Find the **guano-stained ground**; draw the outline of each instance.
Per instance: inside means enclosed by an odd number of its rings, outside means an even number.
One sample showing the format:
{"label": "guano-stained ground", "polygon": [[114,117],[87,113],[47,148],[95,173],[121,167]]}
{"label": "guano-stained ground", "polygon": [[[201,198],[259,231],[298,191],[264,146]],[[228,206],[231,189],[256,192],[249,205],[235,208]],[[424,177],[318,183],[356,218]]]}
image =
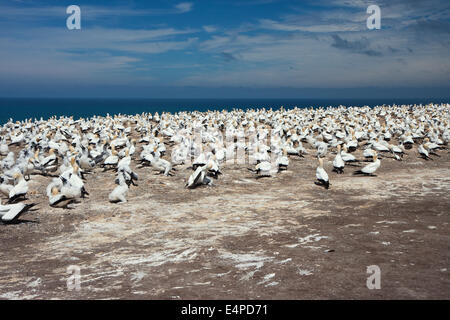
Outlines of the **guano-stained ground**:
{"label": "guano-stained ground", "polygon": [[[448,150],[439,151],[440,157],[431,162],[418,158],[414,147],[401,163],[384,156],[377,177],[353,177],[352,173],[357,167],[346,166],[343,176],[331,172],[333,155],[329,154],[325,166],[332,184],[330,189],[326,190],[314,184],[317,163],[312,155],[303,158],[291,157],[288,171],[271,178],[256,179],[244,166],[222,166],[223,173],[212,187],[203,187],[192,190],[184,189],[185,180],[192,171],[180,167],[173,177],[158,175],[150,168],[135,168],[140,177],[138,187],[131,187],[127,204],[115,205],[106,201],[114,185],[113,174],[97,171],[87,178],[86,187],[90,194],[89,199],[83,199],[73,210],[53,209],[48,206],[45,189],[51,178],[33,175],[28,203],[36,202],[38,209],[23,216],[20,223],[13,225],[0,225],[0,299],[450,299],[450,217],[450,167]],[[68,291],[66,283],[68,278],[67,267],[75,264],[81,268],[81,291]],[[366,268],[377,264],[381,269],[381,290],[368,290]],[[362,158],[359,150],[355,156]]]}

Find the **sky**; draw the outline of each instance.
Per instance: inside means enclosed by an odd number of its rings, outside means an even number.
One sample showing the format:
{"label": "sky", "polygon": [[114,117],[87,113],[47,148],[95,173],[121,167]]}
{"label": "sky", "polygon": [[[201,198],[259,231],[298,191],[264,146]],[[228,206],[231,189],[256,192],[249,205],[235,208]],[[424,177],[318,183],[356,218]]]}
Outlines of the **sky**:
{"label": "sky", "polygon": [[[328,0],[285,1],[281,0],[122,1],[40,0],[0,0],[0,97],[62,97],[231,98],[374,97],[392,96],[411,97],[450,97],[450,2],[446,0]],[[78,5],[81,10],[81,30],[68,30],[66,26],[67,15],[66,10],[69,5]],[[368,16],[367,7],[374,4],[381,8],[381,30],[368,30],[366,22]]]}

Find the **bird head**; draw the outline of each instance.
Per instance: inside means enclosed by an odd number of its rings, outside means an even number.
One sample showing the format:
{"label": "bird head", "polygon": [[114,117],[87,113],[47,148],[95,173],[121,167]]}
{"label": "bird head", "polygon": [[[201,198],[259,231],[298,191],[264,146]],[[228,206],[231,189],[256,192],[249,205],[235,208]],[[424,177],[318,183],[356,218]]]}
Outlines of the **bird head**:
{"label": "bird head", "polygon": [[57,187],[53,187],[51,191],[52,195],[55,196],[59,194],[59,191]]}

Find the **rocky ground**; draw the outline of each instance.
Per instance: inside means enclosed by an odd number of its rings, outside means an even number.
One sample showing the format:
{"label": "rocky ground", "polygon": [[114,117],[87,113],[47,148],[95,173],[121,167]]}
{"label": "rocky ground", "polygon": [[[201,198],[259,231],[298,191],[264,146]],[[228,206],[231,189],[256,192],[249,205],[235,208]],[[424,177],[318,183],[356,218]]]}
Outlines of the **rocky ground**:
{"label": "rocky ground", "polygon": [[[135,168],[140,177],[138,187],[131,187],[127,204],[114,205],[108,202],[108,194],[114,187],[113,174],[100,172],[88,176],[86,186],[91,196],[69,210],[49,208],[44,191],[51,178],[32,175],[28,203],[37,202],[37,210],[22,216],[20,223],[13,225],[0,225],[0,260],[0,299],[450,299],[450,192],[450,166],[448,150],[439,151],[441,157],[429,162],[419,158],[414,147],[402,163],[383,156],[377,177],[356,177],[351,175],[358,167],[347,166],[342,176],[331,172],[333,155],[329,154],[325,166],[331,181],[330,189],[326,190],[314,184],[317,162],[312,155],[305,158],[291,157],[289,170],[271,178],[256,179],[244,166],[226,166],[213,187],[203,187],[192,190],[184,189],[184,183],[192,171],[180,167],[173,177],[158,176],[151,168]],[[381,270],[381,290],[369,290],[366,285],[367,266],[378,265]],[[81,271],[81,291],[67,290],[67,267],[77,265]]]}

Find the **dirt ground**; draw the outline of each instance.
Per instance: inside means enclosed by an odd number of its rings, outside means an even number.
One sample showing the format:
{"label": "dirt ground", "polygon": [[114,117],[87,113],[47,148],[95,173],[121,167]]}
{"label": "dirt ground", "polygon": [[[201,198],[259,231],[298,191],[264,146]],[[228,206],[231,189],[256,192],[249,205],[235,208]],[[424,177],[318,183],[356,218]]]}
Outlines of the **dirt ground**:
{"label": "dirt ground", "polygon": [[[107,199],[114,186],[113,173],[96,172],[87,177],[86,187],[91,196],[69,210],[50,208],[44,191],[51,178],[32,175],[28,203],[37,203],[37,210],[22,216],[20,223],[12,225],[0,225],[0,299],[450,299],[450,166],[448,149],[440,152],[433,162],[417,158],[417,150],[413,148],[401,163],[383,156],[377,177],[361,177],[351,176],[357,167],[347,166],[343,175],[331,172],[333,155],[329,154],[324,166],[330,176],[331,188],[326,190],[314,184],[317,163],[312,154],[305,158],[291,157],[288,171],[271,178],[256,179],[244,166],[223,166],[223,173],[212,187],[203,187],[192,190],[183,189],[191,170],[180,167],[173,177],[158,175],[150,168],[135,168],[140,177],[139,186],[130,188],[127,204],[110,204]],[[367,267],[375,264],[381,268],[381,290],[369,290],[366,285]],[[81,291],[69,291],[67,287],[67,267],[77,265],[81,271]],[[361,151],[354,154],[362,159]]]}

